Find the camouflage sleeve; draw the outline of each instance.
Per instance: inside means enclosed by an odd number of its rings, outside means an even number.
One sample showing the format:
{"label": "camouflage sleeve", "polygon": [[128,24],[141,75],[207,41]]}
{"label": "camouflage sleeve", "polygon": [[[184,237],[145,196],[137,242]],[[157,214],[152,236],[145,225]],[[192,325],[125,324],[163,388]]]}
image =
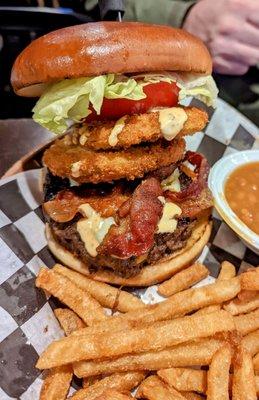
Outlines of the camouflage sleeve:
{"label": "camouflage sleeve", "polygon": [[183,23],[185,17],[190,7],[196,3],[196,1],[174,0],[134,0],[126,0],[126,11],[124,16],[124,20],[131,21],[138,21],[161,24],[170,25],[176,27],[181,27]]}

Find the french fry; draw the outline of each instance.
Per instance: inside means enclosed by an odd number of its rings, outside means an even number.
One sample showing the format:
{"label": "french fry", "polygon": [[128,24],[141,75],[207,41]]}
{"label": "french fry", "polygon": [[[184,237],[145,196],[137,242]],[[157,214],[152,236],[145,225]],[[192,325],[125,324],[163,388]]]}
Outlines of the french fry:
{"label": "french fry", "polygon": [[73,335],[94,334],[123,330],[130,329],[137,326],[143,326],[153,324],[157,321],[172,319],[174,317],[180,316],[208,305],[219,304],[235,297],[240,290],[240,283],[238,278],[234,278],[227,281],[220,281],[203,287],[188,289],[172,296],[166,300],[158,304],[148,306],[144,309],[127,313],[122,315],[109,318],[109,320],[92,327],[74,333]]}
{"label": "french fry", "polygon": [[133,295],[125,291],[120,290],[105,283],[96,281],[87,277],[86,276],[58,264],[56,264],[53,269],[56,272],[66,277],[83,290],[87,291],[90,295],[94,298],[104,307],[105,307],[123,312],[127,312],[140,309],[146,307],[144,303],[140,299]]}
{"label": "french fry", "polygon": [[93,376],[85,378],[83,378],[82,387],[85,389],[91,386],[102,379],[102,378],[101,374],[100,376]]}
{"label": "french fry", "polygon": [[73,372],[71,365],[66,365],[68,366],[63,366],[55,368],[49,371],[48,375],[45,379],[41,388],[40,396],[40,400],[64,400],[67,398],[67,394],[69,390],[71,381],[72,380]]}
{"label": "french fry", "polygon": [[227,280],[232,278],[236,276],[236,271],[235,266],[231,263],[227,261],[223,261],[221,264],[221,267],[220,272],[218,278],[220,280]]}
{"label": "french fry", "polygon": [[241,288],[245,290],[249,290],[254,291],[254,290],[258,291],[259,289],[259,270],[258,268],[254,268],[247,271],[242,274],[241,274],[240,278],[241,282]]}
{"label": "french fry", "polygon": [[65,309],[59,308],[54,310],[54,313],[60,324],[66,335],[67,336],[76,331],[85,327],[86,327],[85,323],[71,310],[69,309]]}
{"label": "french fry", "polygon": [[246,314],[245,314],[234,316],[234,321],[237,331],[239,331],[242,335],[246,335],[251,332],[256,330],[259,329],[259,309]]}
{"label": "french fry", "polygon": [[107,357],[115,357],[132,352],[136,353],[154,350],[159,350],[199,338],[211,336],[219,332],[224,332],[231,331],[235,328],[232,315],[223,310],[218,312],[199,316],[194,315],[169,321],[163,321],[162,323],[140,329],[134,329],[127,331],[112,332],[104,334],[73,336],[63,338],[50,344],[40,357],[36,366],[40,369],[45,369],[78,361],[82,360],[99,359]]}
{"label": "french fry", "polygon": [[[59,308],[54,310],[54,313],[60,324],[66,335],[67,336],[80,329],[84,328],[85,326],[84,322],[71,310],[69,309],[65,309]],[[86,388],[92,385],[96,382],[100,380],[101,378],[100,376],[96,377],[89,377],[84,379],[83,382],[83,388]],[[63,368],[61,367],[57,367],[57,369],[59,368]]]}
{"label": "french fry", "polygon": [[202,308],[194,313],[197,315],[202,315],[218,311],[221,309],[221,305],[217,304],[218,305],[213,305]]}
{"label": "french fry", "polygon": [[[172,370],[182,370],[182,373],[173,373],[169,382],[161,376],[158,370],[158,374],[160,378],[170,385],[175,387],[178,391],[184,391],[184,397],[189,400],[201,400],[204,398],[196,393],[192,392],[188,392],[183,389],[188,386],[193,387],[192,391],[199,386],[200,390],[195,389],[201,392],[202,388],[205,394],[207,390],[207,376],[210,380],[208,372],[207,371],[201,370],[194,370],[190,368],[172,368]],[[232,385],[233,377],[232,375],[227,376],[227,382],[223,383],[224,392],[222,391],[221,386],[216,386],[216,380],[213,378],[215,384],[214,389],[208,382],[208,390],[213,389],[216,396],[222,395],[222,397],[215,397],[224,400],[229,394],[229,389]],[[259,392],[259,376],[255,376],[255,383],[257,395]],[[226,367],[226,363],[229,362],[229,357],[226,361],[224,359],[223,370],[226,374],[226,369],[229,373],[229,364],[227,369]],[[218,373],[219,364],[217,364],[217,369],[213,371]],[[222,377],[222,371],[219,371],[219,378]],[[211,394],[207,391],[208,400]],[[193,375],[193,371],[199,374]],[[210,369],[215,367],[211,364]],[[172,380],[174,376],[176,379]],[[219,349],[222,350],[223,346]],[[190,381],[186,380],[190,378]],[[219,353],[219,351],[216,352]]]}
{"label": "french fry", "polygon": [[254,370],[258,373],[259,371],[259,353],[257,353],[253,359]]}
{"label": "french fry", "polygon": [[[71,380],[72,380],[73,372],[71,365],[67,365],[51,369],[48,374],[44,381],[41,389],[40,400],[56,400],[57,398],[61,400],[66,399],[67,394],[69,389]],[[85,325],[81,319],[72,311],[68,309],[55,309],[54,313],[66,335],[71,334],[74,330],[79,329],[85,327]]]}
{"label": "french fry", "polygon": [[209,272],[207,268],[203,264],[197,263],[177,273],[173,277],[159,285],[158,290],[159,294],[165,297],[168,297],[174,294],[190,287],[203,279],[208,276]]}
{"label": "french fry", "polygon": [[227,344],[218,350],[217,350],[212,359],[212,361],[209,367],[208,375],[207,380],[207,400],[229,400],[229,374],[231,362],[232,355],[231,346]]}
{"label": "french fry", "polygon": [[149,400],[186,400],[186,398],[180,393],[175,389],[171,387],[162,381],[156,376],[155,375],[149,377],[142,382],[138,389],[136,394],[136,398],[145,398]]}
{"label": "french fry", "polygon": [[206,393],[207,385],[207,372],[203,370],[197,370],[190,368],[171,368],[157,371],[158,376],[165,382],[170,386],[172,386],[179,391],[195,391],[204,394]]}
{"label": "french fry", "polygon": [[209,365],[213,355],[222,345],[224,341],[214,338],[205,338],[194,342],[186,343],[167,349],[161,351],[127,355],[114,359],[99,361],[81,361],[74,364],[73,365],[75,375],[80,378],[94,376],[104,373],[110,374],[117,371],[152,370],[156,370],[174,367],[185,367],[197,365]]}
{"label": "french fry", "polygon": [[[133,320],[133,321],[125,319],[122,320],[121,325],[120,322],[120,318],[122,315],[118,316],[114,316],[109,318],[105,324],[103,323],[99,323],[90,327],[87,327],[79,330],[72,333],[71,336],[81,336],[88,335],[101,334],[105,334],[111,332],[119,332],[117,331],[132,329],[138,326],[137,322]],[[143,324],[144,327],[147,324]],[[156,322],[159,323],[160,321]],[[125,316],[127,315],[126,313]]]}
{"label": "french fry", "polygon": [[[223,261],[221,265],[221,269],[219,274],[217,280],[218,281],[226,280],[234,278],[236,275],[236,271],[235,266],[227,261]],[[215,312],[221,309],[221,304],[217,304],[209,306],[208,306],[201,309],[197,311],[197,314],[204,314],[212,312]]]}
{"label": "french fry", "polygon": [[252,300],[258,295],[258,291],[254,290],[242,290],[238,293],[237,298],[241,301],[248,301]]}
{"label": "french fry", "polygon": [[232,392],[232,400],[255,400],[257,399],[255,382],[255,378],[253,368],[253,364],[251,356],[242,346],[239,346],[238,350],[235,354],[234,363],[233,361],[234,367],[233,377]]}
{"label": "french fry", "polygon": [[82,389],[76,392],[69,400],[94,400],[100,396],[108,389],[113,389],[123,393],[131,391],[134,388],[144,379],[145,375],[140,372],[132,372],[130,373],[119,373],[111,375],[102,379],[95,383],[91,386],[85,389]]}
{"label": "french fry", "polygon": [[132,400],[132,396],[120,393],[119,392],[112,389],[108,389],[101,395],[94,399],[97,400]]}
{"label": "french fry", "polygon": [[51,294],[72,309],[75,313],[81,317],[84,322],[88,325],[91,325],[109,318],[105,316],[103,309],[99,303],[86,292],[79,288],[67,278],[58,274],[51,270],[46,268],[42,268],[36,280],[36,286],[45,290]]}
{"label": "french fry", "polygon": [[255,331],[254,331],[243,337],[242,342],[244,348],[253,356],[258,353],[259,353],[259,329]]}
{"label": "french fry", "polygon": [[248,301],[242,301],[238,299],[235,299],[224,305],[223,308],[227,311],[234,315],[242,314],[250,312],[258,308],[259,306],[259,294],[256,294],[258,295],[254,298]]}
{"label": "french fry", "polygon": [[257,374],[255,377],[255,382],[257,397],[259,394],[259,377]]}
{"label": "french fry", "polygon": [[200,395],[196,393],[192,392],[184,392],[184,397],[188,400],[205,400],[203,399],[205,398]]}

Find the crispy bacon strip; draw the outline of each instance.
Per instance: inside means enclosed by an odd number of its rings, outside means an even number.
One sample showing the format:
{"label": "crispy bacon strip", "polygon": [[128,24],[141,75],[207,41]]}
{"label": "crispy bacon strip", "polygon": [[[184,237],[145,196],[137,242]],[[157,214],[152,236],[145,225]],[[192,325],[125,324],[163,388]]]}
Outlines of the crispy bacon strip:
{"label": "crispy bacon strip", "polygon": [[117,226],[111,227],[103,243],[99,248],[99,252],[121,258],[129,258],[133,256],[139,256],[146,253],[150,249],[153,244],[155,231],[156,231],[157,225],[162,215],[163,206],[158,197],[163,195],[160,183],[156,178],[148,178],[139,185],[135,191],[127,207],[123,206],[124,211],[123,214],[127,214],[126,218],[122,218]]}
{"label": "crispy bacon strip", "polygon": [[79,195],[72,190],[64,190],[59,193],[56,198],[43,204],[43,208],[46,213],[55,221],[60,223],[65,222],[71,221],[75,216],[78,211],[79,206],[86,203],[90,204],[91,206],[105,218],[109,217],[114,215],[122,204],[128,199],[127,195],[121,193],[117,193],[115,189],[111,194],[102,196],[102,195],[83,194]]}
{"label": "crispy bacon strip", "polygon": [[192,199],[187,199],[181,203],[178,204],[182,211],[181,217],[186,217],[193,218],[195,217],[202,211],[212,207],[213,205],[213,198],[211,193],[209,189],[205,187],[202,191],[195,199],[191,198]]}
{"label": "crispy bacon strip", "polygon": [[196,199],[207,186],[207,183],[209,171],[209,165],[205,157],[198,153],[187,151],[185,157],[185,161],[189,161],[191,164],[195,166],[195,171],[196,176],[188,186],[184,189],[179,192],[166,191],[165,194],[167,198],[174,202],[179,203],[186,201],[186,199]]}

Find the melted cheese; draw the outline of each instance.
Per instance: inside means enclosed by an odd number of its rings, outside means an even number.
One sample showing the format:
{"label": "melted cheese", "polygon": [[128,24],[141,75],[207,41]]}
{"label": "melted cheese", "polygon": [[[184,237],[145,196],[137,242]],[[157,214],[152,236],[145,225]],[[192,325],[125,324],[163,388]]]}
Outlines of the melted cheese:
{"label": "melted cheese", "polygon": [[181,191],[181,187],[179,179],[180,173],[178,168],[176,169],[175,169],[173,173],[168,177],[161,182],[162,190],[165,191],[167,190],[175,192],[179,192]]}
{"label": "melted cheese", "polygon": [[118,136],[122,131],[125,125],[125,121],[127,117],[128,116],[124,116],[118,120],[114,126],[109,136],[108,141],[108,142],[110,146],[114,146],[117,145],[118,141]]}
{"label": "melted cheese", "polygon": [[182,130],[185,123],[188,118],[186,113],[183,108],[177,107],[173,107],[171,108],[167,108],[158,110],[159,114],[159,120],[160,128],[164,138],[169,141],[170,141],[176,137],[178,133]]}
{"label": "melted cheese", "polygon": [[174,218],[182,213],[181,208],[176,205],[176,204],[169,202],[165,204],[164,203],[163,213],[158,225],[158,233],[173,233],[175,230],[177,226],[177,220]]}
{"label": "melted cheese", "polygon": [[79,212],[81,212],[85,218],[81,219],[77,222],[77,230],[83,242],[88,253],[93,257],[97,257],[97,248],[101,243],[108,232],[111,225],[115,224],[115,220],[111,217],[107,218],[103,218],[88,204],[84,204],[79,207]]}

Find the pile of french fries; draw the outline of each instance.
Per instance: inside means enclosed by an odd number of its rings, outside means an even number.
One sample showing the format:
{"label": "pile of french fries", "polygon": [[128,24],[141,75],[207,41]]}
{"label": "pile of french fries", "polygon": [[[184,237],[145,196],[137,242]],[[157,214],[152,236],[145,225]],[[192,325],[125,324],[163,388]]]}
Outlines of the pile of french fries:
{"label": "pile of french fries", "polygon": [[195,400],[207,398],[209,400],[256,400],[259,393],[259,268],[250,269],[237,277],[234,265],[224,261],[218,279],[212,284],[192,288],[192,286],[210,274],[205,266],[197,263],[182,270],[158,287],[158,292],[167,299],[154,305],[146,305],[138,298],[132,294],[104,283],[98,282],[58,264],[52,269],[41,268],[35,285],[57,298],[64,304],[64,308],[57,308],[54,312],[66,336],[50,344],[40,357],[37,364],[38,369],[47,369],[48,373],[41,390],[40,400],[63,400],[67,399],[73,375],[83,379],[82,388],[75,392],[69,399],[74,400],[125,400],[135,398],[154,400]]}

